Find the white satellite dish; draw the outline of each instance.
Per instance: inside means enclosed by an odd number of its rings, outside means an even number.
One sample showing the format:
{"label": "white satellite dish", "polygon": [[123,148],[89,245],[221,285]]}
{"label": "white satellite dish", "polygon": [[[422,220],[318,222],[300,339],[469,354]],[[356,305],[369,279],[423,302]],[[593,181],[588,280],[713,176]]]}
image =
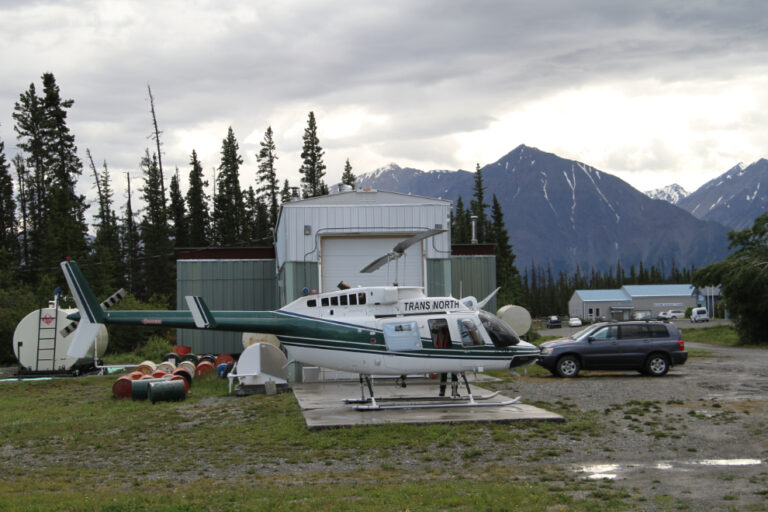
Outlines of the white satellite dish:
{"label": "white satellite dish", "polygon": [[505,322],[520,336],[524,335],[529,331],[532,324],[531,314],[523,307],[515,305],[506,305],[498,309],[497,316]]}

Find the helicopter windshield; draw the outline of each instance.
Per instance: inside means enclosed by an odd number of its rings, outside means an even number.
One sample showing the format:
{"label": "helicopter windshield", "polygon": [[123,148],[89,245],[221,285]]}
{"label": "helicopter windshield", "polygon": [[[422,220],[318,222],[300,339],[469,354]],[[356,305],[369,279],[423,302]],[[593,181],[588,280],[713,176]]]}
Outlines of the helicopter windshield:
{"label": "helicopter windshield", "polygon": [[496,316],[481,309],[478,313],[482,323],[489,335],[494,345],[498,347],[505,347],[518,344],[520,340],[516,333]]}

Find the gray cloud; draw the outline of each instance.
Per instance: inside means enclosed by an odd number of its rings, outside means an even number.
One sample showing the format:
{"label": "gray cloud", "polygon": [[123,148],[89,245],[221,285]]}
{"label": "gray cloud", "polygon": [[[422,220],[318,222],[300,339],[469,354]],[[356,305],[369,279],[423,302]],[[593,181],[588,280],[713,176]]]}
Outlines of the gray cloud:
{"label": "gray cloud", "polygon": [[[185,170],[192,147],[181,151],[171,147],[171,134],[214,122],[234,126],[239,139],[263,130],[287,111],[296,110],[295,124],[305,124],[308,109],[329,112],[351,105],[362,106],[373,115],[386,115],[387,124],[370,124],[344,140],[326,140],[327,158],[337,165],[356,147],[369,149],[382,160],[357,162],[356,172],[364,172],[399,158],[468,167],[451,154],[455,134],[484,129],[504,114],[561,91],[613,81],[626,83],[649,78],[665,83],[723,80],[725,85],[766,72],[768,45],[768,8],[764,2],[626,2],[565,0],[557,2],[228,2],[151,3],[147,2],[0,2],[0,68],[5,76],[0,85],[0,135],[11,157],[15,143],[11,115],[17,96],[46,71],[54,71],[64,96],[76,99],[70,117],[79,148],[90,147],[97,161],[106,159],[114,170],[136,170],[151,130],[146,85],[151,83],[165,137],[165,162]],[[651,169],[674,165],[683,157],[669,140],[662,145],[648,139],[641,146],[654,148],[644,160]],[[295,180],[297,154],[282,154],[285,176]],[[300,147],[300,134],[290,139],[276,132],[285,153]],[[241,142],[241,149],[254,153],[258,144]],[[513,141],[500,154],[526,140]],[[217,145],[225,133],[213,134]],[[322,136],[324,118],[317,117]],[[616,161],[616,155],[606,155],[606,161]],[[219,163],[208,159],[206,169]]]}

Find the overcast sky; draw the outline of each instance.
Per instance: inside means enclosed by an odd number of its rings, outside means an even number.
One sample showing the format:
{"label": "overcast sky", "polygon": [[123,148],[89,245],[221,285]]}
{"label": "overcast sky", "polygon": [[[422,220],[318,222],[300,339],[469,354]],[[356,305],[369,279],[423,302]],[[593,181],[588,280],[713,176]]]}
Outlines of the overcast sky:
{"label": "overcast sky", "polygon": [[[83,160],[88,147],[98,166],[106,159],[118,192],[116,208],[123,209],[126,171],[138,182],[140,158],[152,142],[147,84],[151,85],[163,142],[163,160],[166,171],[178,167],[186,191],[190,154],[195,148],[210,182],[228,126],[233,128],[244,160],[240,184],[252,186],[259,144],[268,125],[273,128],[278,154],[278,177],[298,186],[302,137],[309,111],[315,112],[330,185],[339,181],[347,157],[357,175],[391,163],[423,169],[471,169],[494,162],[521,143],[577,160],[620,177],[642,191],[677,182],[691,191],[741,161],[747,164],[768,155],[768,1],[752,1],[450,1],[136,1],[0,1],[0,134],[9,161],[17,152],[12,115],[15,102],[33,81],[40,92],[43,72],[54,72],[63,97],[76,100],[68,118]],[[81,191],[94,198],[90,176],[81,183]]]}

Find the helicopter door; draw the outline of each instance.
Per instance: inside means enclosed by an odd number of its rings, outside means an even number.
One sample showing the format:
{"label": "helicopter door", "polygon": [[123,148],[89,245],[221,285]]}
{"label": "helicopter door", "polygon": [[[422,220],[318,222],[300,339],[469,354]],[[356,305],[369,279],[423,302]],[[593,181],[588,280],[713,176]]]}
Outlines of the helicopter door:
{"label": "helicopter door", "polygon": [[388,351],[406,351],[421,350],[422,346],[417,323],[414,320],[409,322],[394,322],[383,324],[382,327],[385,341]]}

